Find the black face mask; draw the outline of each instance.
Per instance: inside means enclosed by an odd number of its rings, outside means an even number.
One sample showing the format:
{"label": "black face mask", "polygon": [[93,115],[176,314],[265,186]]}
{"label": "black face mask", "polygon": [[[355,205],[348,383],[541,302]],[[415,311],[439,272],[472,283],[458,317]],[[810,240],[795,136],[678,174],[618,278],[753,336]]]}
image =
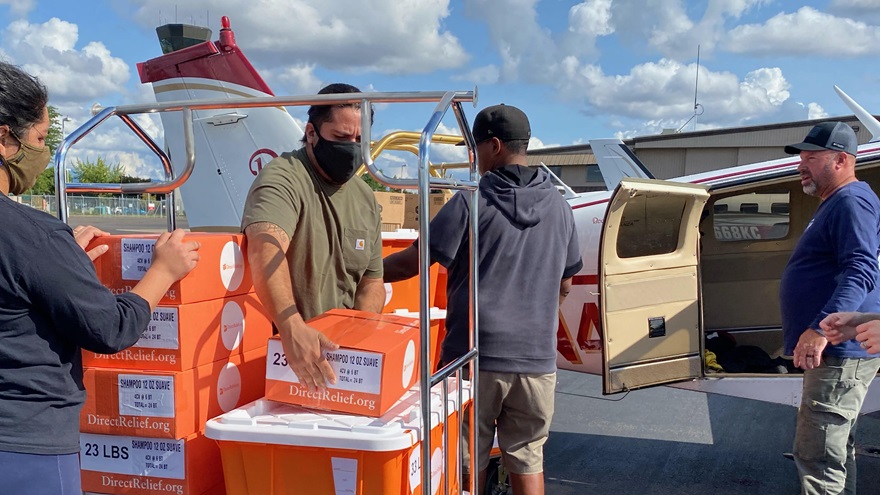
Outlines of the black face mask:
{"label": "black face mask", "polygon": [[349,180],[363,163],[363,157],[360,143],[344,141],[329,141],[318,135],[318,140],[312,149],[320,167],[334,184],[343,184]]}

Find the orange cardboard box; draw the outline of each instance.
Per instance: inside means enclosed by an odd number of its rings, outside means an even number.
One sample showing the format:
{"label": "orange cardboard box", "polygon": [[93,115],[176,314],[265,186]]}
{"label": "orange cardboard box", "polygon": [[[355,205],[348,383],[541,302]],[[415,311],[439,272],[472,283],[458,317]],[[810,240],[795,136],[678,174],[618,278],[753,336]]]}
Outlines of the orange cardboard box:
{"label": "orange cardboard box", "polygon": [[[432,306],[430,309],[430,347],[429,352],[431,357],[430,368],[433,372],[437,371],[441,353],[441,345],[446,333],[445,329],[446,311]],[[418,324],[420,315],[419,312],[410,312],[397,310],[394,314],[396,315],[414,319]]]}
{"label": "orange cardboard box", "polygon": [[[393,313],[400,310],[411,311],[419,311],[420,305],[420,277],[414,277],[410,279],[392,283],[385,283],[386,296],[383,313]],[[417,236],[413,234],[396,235],[392,234],[384,234],[382,241],[382,254],[383,258],[409,247]],[[433,305],[436,292],[436,288],[439,278],[439,271],[440,265],[435,263],[431,265],[429,272],[430,276],[429,305]]]}
{"label": "orange cardboard box", "polygon": [[267,340],[272,334],[272,324],[255,293],[176,306],[158,307],[154,310],[150,325],[136,344],[116,354],[100,354],[83,350],[83,366],[148,371],[181,371],[194,368],[259,348],[265,348]]}
{"label": "orange cardboard box", "polygon": [[132,370],[89,368],[84,370],[83,382],[88,393],[80,418],[80,432],[110,435],[127,435],[179,439],[201,430],[208,419],[260,397],[264,387],[266,347],[247,352],[244,356],[233,355],[230,360],[223,360],[180,372],[139,372]]}
{"label": "orange cardboard box", "polygon": [[180,440],[140,437],[103,435],[82,433],[80,438],[81,446],[80,454],[82,487],[84,492],[133,495],[151,495],[162,493],[181,495],[200,495],[224,493],[222,464],[217,443],[198,432]]}
{"label": "orange cardboard box", "polygon": [[398,316],[337,309],[327,312],[309,321],[310,325],[322,332],[341,347],[335,351],[325,351],[325,356],[337,375],[337,383],[317,392],[311,392],[299,382],[288,364],[279,337],[269,339],[266,367],[266,398],[303,406],[375,417],[381,416],[419,380],[417,361],[419,339],[418,321]]}
{"label": "orange cardboard box", "polygon": [[[195,240],[201,243],[200,260],[196,268],[180,281],[174,283],[161,300],[160,305],[177,305],[215,299],[253,292],[252,280],[246,260],[243,235],[230,233],[186,233],[185,241]],[[115,294],[129,292],[143,277],[151,263],[153,246],[159,235],[112,235],[94,239],[87,249],[91,249],[100,245],[109,245],[109,251],[94,261],[99,280]]]}

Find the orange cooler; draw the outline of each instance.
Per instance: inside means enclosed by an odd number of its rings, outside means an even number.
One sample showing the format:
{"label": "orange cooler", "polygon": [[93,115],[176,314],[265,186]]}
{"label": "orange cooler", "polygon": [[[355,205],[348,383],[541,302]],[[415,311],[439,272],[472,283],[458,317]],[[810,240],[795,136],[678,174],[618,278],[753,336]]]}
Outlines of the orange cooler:
{"label": "orange cooler", "polygon": [[148,328],[136,344],[116,354],[100,354],[83,350],[83,365],[87,367],[130,369],[145,371],[181,371],[194,368],[259,348],[264,348],[268,339],[272,334],[272,324],[255,293],[177,306],[156,307]]}
{"label": "orange cooler", "polygon": [[417,321],[410,318],[351,310],[333,309],[307,322],[341,347],[335,351],[323,351],[337,377],[337,382],[322,390],[312,392],[300,383],[289,366],[279,338],[274,336],[268,341],[265,397],[269,399],[309,407],[376,417],[382,415],[398,401],[420,378],[417,362],[420,337]]}
{"label": "orange cooler", "polygon": [[[187,233],[183,241],[197,241],[201,243],[199,252],[200,260],[196,267],[185,277],[172,285],[160,301],[160,305],[178,305],[220,298],[253,292],[252,280],[246,260],[243,234],[223,233]],[[117,294],[130,291],[143,277],[152,262],[152,250],[159,235],[111,235],[94,239],[86,249],[91,249],[100,245],[109,245],[109,251],[94,261],[98,277],[104,285]]]}
{"label": "orange cooler", "polygon": [[231,410],[261,396],[264,388],[265,347],[249,352],[242,357],[235,355],[230,361],[222,360],[182,372],[138,372],[131,370],[92,368],[84,369],[83,382],[89,392],[83,407],[80,420],[80,432],[111,435],[130,435],[179,439],[201,430],[207,419]]}
{"label": "orange cooler", "polygon": [[[451,379],[448,399],[449,421],[441,422],[442,406],[439,390],[432,393],[431,438],[432,457],[430,463],[422,462],[420,443],[422,427],[418,386],[413,389],[387,413],[379,418],[341,414],[330,414],[302,407],[265,400],[260,400],[209,421],[206,426],[206,436],[217,440],[220,447],[227,493],[239,495],[335,495],[343,493],[354,495],[421,494],[458,493],[458,416],[455,410],[458,393],[455,382]],[[448,477],[451,490],[445,490],[443,471],[443,453],[442,434],[448,428]],[[429,491],[422,488],[422,467],[429,465],[431,470],[432,487]],[[469,385],[464,381],[463,398],[469,402]]]}

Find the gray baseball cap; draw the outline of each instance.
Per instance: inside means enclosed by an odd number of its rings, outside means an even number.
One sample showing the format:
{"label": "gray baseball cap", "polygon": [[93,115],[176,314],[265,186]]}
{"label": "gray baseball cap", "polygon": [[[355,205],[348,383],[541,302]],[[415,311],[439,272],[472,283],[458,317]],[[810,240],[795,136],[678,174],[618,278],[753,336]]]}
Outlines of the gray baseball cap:
{"label": "gray baseball cap", "polygon": [[847,124],[840,122],[826,122],[817,125],[812,128],[801,143],[785,146],[784,151],[789,154],[797,154],[803,151],[814,151],[829,150],[845,152],[856,157],[858,145],[857,138],[852,128]]}

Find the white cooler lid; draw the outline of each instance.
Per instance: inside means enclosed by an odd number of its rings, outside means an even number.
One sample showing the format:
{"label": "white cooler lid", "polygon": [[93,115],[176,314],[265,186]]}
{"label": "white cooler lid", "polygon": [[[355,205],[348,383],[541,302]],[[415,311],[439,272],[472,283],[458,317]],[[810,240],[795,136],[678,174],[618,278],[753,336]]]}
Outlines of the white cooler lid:
{"label": "white cooler lid", "polygon": [[[321,448],[332,448],[368,451],[395,451],[415,446],[421,439],[421,411],[419,405],[419,389],[418,384],[405,394],[386,414],[377,418],[325,411],[263,399],[258,400],[210,420],[206,424],[205,436],[214,440]],[[431,428],[440,424],[442,409],[440,386],[435,386],[432,396]],[[450,378],[447,401],[449,414],[453,414],[458,398],[458,392],[455,378]],[[463,380],[462,397],[466,403],[470,398],[470,383]]]}

